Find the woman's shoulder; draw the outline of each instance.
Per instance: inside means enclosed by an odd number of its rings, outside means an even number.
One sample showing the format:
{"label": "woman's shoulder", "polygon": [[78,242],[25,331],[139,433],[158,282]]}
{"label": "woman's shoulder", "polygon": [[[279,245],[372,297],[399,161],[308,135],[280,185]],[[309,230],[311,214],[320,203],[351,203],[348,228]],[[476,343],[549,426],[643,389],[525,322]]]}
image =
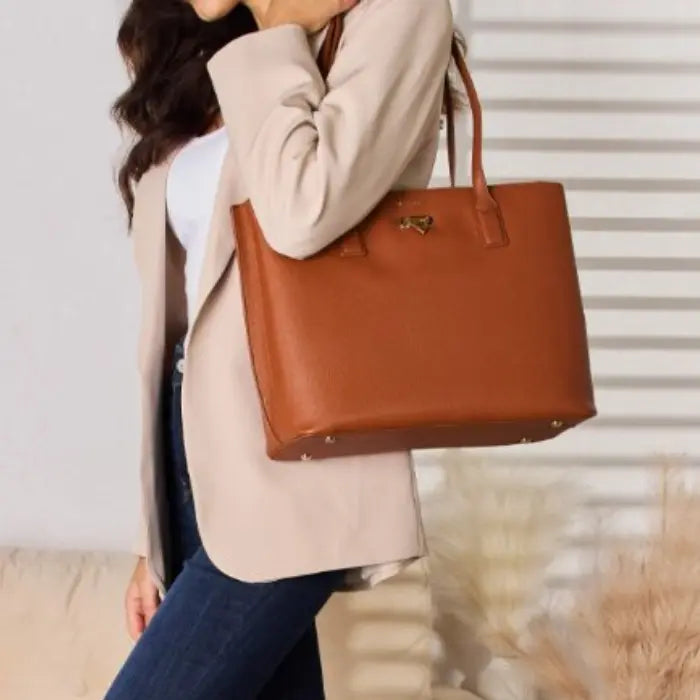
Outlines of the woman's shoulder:
{"label": "woman's shoulder", "polygon": [[391,17],[397,21],[410,23],[415,25],[416,33],[416,41],[418,45],[426,30],[439,31],[446,28],[452,28],[454,24],[454,15],[451,0],[361,0],[347,13],[345,25],[347,30],[351,30],[354,25],[358,26],[366,21]]}

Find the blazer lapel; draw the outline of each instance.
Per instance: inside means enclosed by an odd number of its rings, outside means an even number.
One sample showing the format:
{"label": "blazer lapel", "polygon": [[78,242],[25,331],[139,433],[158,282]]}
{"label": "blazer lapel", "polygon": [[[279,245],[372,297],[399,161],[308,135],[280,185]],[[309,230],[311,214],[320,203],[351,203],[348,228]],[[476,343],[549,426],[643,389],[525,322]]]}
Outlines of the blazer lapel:
{"label": "blazer lapel", "polygon": [[149,169],[140,180],[136,189],[132,230],[135,260],[142,280],[142,329],[139,359],[142,367],[148,366],[162,351],[165,331],[165,230],[166,222],[165,197],[167,174],[169,166],[175,154],[174,153],[162,163]]}
{"label": "blazer lapel", "polygon": [[185,342],[187,348],[198,318],[209,295],[223,273],[235,250],[235,243],[230,216],[230,209],[233,204],[243,201],[240,189],[240,178],[238,174],[234,155],[229,147],[224,159],[215,197],[210,225],[207,239],[203,264],[197,291],[197,297],[192,318],[188,320],[189,328]]}
{"label": "blazer lapel", "polygon": [[[149,169],[142,177],[135,188],[135,192],[132,231],[135,261],[140,272],[147,273],[157,264],[159,255],[163,252],[165,219],[165,187],[168,163],[167,161]],[[144,281],[153,278],[149,274],[143,274]]]}

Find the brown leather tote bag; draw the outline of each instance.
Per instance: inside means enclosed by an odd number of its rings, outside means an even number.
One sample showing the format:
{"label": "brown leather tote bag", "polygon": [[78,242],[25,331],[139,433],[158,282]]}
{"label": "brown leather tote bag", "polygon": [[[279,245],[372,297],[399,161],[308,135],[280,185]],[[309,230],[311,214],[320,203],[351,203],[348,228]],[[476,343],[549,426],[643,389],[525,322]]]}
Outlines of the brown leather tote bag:
{"label": "brown leather tote bag", "polygon": [[[499,445],[547,440],[595,415],[585,321],[563,188],[559,183],[533,182],[488,186],[482,167],[481,107],[459,47],[455,41],[451,50],[469,97],[473,121],[472,187],[454,187],[454,113],[449,91],[445,90],[451,187],[390,191],[368,217],[317,254],[300,261],[277,254],[266,242],[249,200],[232,208],[250,353],[259,395],[269,457],[276,460],[312,459],[418,448]],[[326,77],[342,32],[342,16],[332,22],[317,62]]]}

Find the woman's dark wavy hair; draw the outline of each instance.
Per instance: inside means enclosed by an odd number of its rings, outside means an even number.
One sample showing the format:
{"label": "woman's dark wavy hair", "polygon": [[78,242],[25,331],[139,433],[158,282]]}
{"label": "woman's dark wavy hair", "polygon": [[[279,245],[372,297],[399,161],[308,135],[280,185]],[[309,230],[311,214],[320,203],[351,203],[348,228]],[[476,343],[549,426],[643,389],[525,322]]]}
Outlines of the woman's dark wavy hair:
{"label": "woman's dark wavy hair", "polygon": [[[257,30],[257,25],[251,11],[242,3],[222,19],[211,22],[203,22],[185,0],[132,0],[118,32],[117,42],[131,79],[130,87],[115,101],[111,114],[119,126],[135,133],[135,139],[118,172],[118,183],[131,226],[134,204],[134,185],[151,166],[161,163],[178,145],[209,130],[219,118],[219,106],[206,66],[208,60],[222,47],[235,38]],[[452,85],[455,108],[460,109],[465,105],[460,92]],[[464,49],[464,40],[460,32],[455,31],[459,44]]]}

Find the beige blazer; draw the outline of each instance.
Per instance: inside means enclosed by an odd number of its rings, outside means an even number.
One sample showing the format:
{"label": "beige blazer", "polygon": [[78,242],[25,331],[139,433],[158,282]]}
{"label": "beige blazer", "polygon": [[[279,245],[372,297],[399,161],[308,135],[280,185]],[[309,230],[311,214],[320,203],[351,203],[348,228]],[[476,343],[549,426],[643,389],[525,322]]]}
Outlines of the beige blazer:
{"label": "beige blazer", "polygon": [[[426,554],[411,454],[405,452],[294,463],[268,460],[258,400],[249,358],[229,207],[250,198],[270,245],[283,255],[301,259],[314,254],[361,220],[390,189],[423,188],[429,183],[438,147],[444,74],[449,61],[453,19],[449,0],[363,0],[348,14],[336,61],[325,84],[314,61],[328,28],[309,36],[300,26],[289,24],[245,35],[224,46],[207,64],[230,140],[218,187],[194,316],[188,326],[182,393],[184,438],[200,537],[211,559],[223,572],[245,581],[260,581],[337,568],[351,568],[347,588],[368,587],[397,571],[404,563]],[[134,254],[141,281],[142,305],[138,358],[142,400],[141,521],[134,551],[147,557],[150,573],[163,595],[168,526],[158,417],[161,382],[175,341],[186,327],[183,275],[184,253],[166,225],[165,184],[171,157],[148,171],[136,186],[133,231]]]}

